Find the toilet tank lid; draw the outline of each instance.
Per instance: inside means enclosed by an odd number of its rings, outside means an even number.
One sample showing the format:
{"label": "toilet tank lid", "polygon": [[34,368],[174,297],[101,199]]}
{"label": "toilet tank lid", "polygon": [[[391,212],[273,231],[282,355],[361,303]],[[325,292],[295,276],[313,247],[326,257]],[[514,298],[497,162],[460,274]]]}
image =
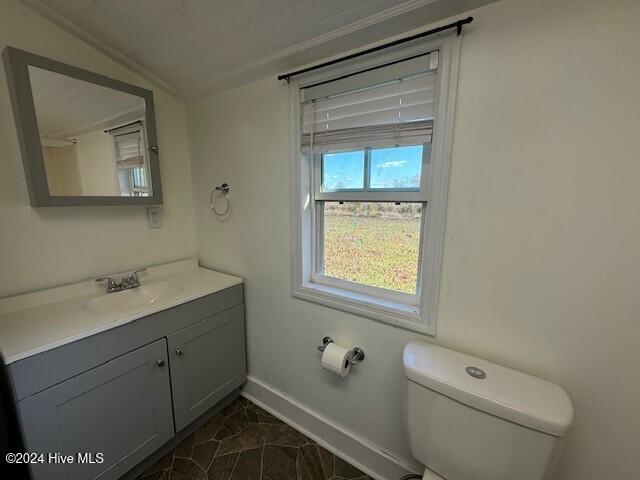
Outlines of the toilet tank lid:
{"label": "toilet tank lid", "polygon": [[[556,384],[477,358],[422,342],[415,341],[407,344],[404,350],[403,359],[406,378],[412,381],[469,406],[523,426],[558,437],[564,436],[571,423],[573,415],[572,403],[564,390]],[[486,378],[480,378],[484,372]]]}

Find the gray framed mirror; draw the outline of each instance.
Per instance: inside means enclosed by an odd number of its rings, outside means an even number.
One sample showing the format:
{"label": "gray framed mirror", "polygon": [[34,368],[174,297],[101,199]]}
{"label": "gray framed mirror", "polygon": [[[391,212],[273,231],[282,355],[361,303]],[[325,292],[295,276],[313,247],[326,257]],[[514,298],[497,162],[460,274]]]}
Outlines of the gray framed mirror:
{"label": "gray framed mirror", "polygon": [[8,46],[3,53],[15,118],[32,205],[36,207],[94,205],[139,205],[162,204],[162,198],[153,95],[152,91]]}

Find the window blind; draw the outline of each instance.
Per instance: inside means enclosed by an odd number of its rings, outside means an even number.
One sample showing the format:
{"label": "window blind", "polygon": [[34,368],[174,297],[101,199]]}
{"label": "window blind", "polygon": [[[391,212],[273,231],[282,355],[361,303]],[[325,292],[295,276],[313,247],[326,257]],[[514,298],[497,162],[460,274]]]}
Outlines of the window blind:
{"label": "window blind", "polygon": [[434,119],[437,61],[437,51],[422,56],[399,62],[373,70],[309,87],[303,91],[302,116],[302,147],[316,146],[322,148],[360,143],[364,146],[376,144],[430,143]]}
{"label": "window blind", "polygon": [[115,136],[115,141],[117,145],[118,155],[118,159],[117,163],[119,168],[129,168],[144,165],[144,159],[142,149],[142,140],[140,131],[129,133]]}
{"label": "window blind", "polygon": [[[342,147],[347,148],[351,146],[357,147],[368,146],[380,146],[431,143],[433,124],[432,120],[380,125],[362,127],[348,128],[337,130],[331,130],[315,133],[313,139],[313,146],[319,150],[327,149],[331,147],[338,149]],[[302,147],[311,147],[311,134],[302,134]]]}
{"label": "window blind", "polygon": [[144,159],[142,131],[142,126],[141,122],[137,122],[118,128],[111,129],[106,131],[113,136],[116,148],[117,160],[117,164],[118,168],[130,168],[144,166]]}

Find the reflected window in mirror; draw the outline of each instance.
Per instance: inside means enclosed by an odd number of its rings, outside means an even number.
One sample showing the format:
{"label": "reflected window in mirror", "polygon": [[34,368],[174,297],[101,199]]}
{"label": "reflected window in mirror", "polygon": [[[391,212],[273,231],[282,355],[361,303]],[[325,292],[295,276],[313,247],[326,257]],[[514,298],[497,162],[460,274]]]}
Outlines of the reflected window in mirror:
{"label": "reflected window in mirror", "polygon": [[124,196],[149,196],[149,184],[148,163],[145,159],[146,145],[146,140],[144,134],[143,121],[138,121],[131,124],[109,130],[114,142],[116,163],[120,192]]}

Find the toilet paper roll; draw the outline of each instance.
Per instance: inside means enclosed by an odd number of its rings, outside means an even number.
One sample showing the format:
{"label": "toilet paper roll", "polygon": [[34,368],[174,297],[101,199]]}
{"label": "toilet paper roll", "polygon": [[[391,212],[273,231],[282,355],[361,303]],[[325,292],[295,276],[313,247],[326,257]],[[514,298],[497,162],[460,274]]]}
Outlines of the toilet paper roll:
{"label": "toilet paper roll", "polygon": [[350,354],[350,349],[334,343],[328,343],[326,346],[321,359],[321,366],[325,369],[342,377],[346,377],[350,370],[351,365],[347,360]]}

